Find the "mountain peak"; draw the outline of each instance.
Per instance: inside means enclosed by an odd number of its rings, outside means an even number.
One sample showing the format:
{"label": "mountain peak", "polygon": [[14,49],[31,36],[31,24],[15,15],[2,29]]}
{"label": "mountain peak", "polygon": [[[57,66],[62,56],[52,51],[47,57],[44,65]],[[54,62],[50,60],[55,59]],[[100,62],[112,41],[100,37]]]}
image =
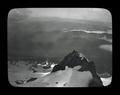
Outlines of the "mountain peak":
{"label": "mountain peak", "polygon": [[[78,66],[82,67],[76,71],[82,72],[86,71],[90,71],[93,77],[93,80],[91,80],[90,86],[94,86],[98,84],[100,86],[102,86],[102,81],[101,81],[99,76],[98,76],[96,72],[96,68],[94,62],[92,61],[90,61],[85,57],[86,56],[78,51],[74,50],[66,56],[64,58],[60,63],[53,68],[52,72],[56,72],[60,70],[65,70],[66,66],[70,68],[73,68],[77,66]],[[98,83],[96,83],[97,80]]]}
{"label": "mountain peak", "polygon": [[[52,73],[53,72],[54,72],[58,70],[64,70],[65,68],[65,66],[67,66],[71,68],[74,68],[76,66],[82,66],[83,67],[89,63],[88,59],[84,56],[85,55],[79,52],[81,51],[74,50],[66,56],[64,58],[58,65],[54,68],[53,69]],[[57,69],[55,69],[55,68],[60,67],[59,66],[61,67]]]}

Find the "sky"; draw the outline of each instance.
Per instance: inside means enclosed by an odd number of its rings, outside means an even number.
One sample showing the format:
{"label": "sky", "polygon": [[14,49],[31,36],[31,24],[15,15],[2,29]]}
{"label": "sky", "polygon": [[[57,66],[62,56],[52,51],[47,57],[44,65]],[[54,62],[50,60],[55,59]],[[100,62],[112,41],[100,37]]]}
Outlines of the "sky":
{"label": "sky", "polygon": [[13,13],[16,12],[18,13],[27,15],[29,17],[57,17],[62,18],[73,19],[88,20],[99,21],[108,22],[112,22],[112,17],[110,11],[106,10],[108,9],[98,8],[22,8],[18,9],[12,9],[9,13],[9,14],[13,12]]}

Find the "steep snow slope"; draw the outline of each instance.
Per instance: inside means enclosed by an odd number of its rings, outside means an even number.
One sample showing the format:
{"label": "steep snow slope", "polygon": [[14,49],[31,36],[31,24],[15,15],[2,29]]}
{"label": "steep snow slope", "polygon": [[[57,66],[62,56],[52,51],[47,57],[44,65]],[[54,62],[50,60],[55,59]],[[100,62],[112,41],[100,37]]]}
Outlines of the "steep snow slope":
{"label": "steep snow slope", "polygon": [[89,81],[93,78],[91,73],[88,71],[81,72],[74,70],[76,69],[69,68],[64,69],[66,70],[60,70],[56,72],[52,73],[46,75],[41,78],[39,78],[36,80],[30,83],[24,84],[20,86],[31,87],[88,87]]}

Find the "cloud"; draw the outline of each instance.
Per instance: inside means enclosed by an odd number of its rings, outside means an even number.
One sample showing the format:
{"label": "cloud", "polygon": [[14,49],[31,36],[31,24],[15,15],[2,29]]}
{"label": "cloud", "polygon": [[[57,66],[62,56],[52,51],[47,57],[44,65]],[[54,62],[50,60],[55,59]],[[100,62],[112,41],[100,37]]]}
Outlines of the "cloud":
{"label": "cloud", "polygon": [[112,34],[112,30],[108,30],[107,32],[108,34]]}
{"label": "cloud", "polygon": [[107,41],[111,43],[112,43],[112,39],[108,38],[105,36],[100,38],[99,39]]}
{"label": "cloud", "polygon": [[87,33],[91,33],[102,34],[107,32],[104,31],[91,31],[80,29],[72,29],[70,30],[64,29],[63,32],[67,32],[78,31],[82,31]]}
{"label": "cloud", "polygon": [[100,45],[100,48],[104,50],[106,50],[112,52],[112,45],[110,44],[111,45],[104,44],[106,45]]}
{"label": "cloud", "polygon": [[21,8],[19,9],[14,9],[15,11],[16,12],[20,14],[24,14],[29,16],[27,17],[56,17],[63,18],[72,19],[76,19],[91,20],[99,21],[108,22],[113,22],[111,21],[112,19],[111,14],[108,10],[100,8]]}

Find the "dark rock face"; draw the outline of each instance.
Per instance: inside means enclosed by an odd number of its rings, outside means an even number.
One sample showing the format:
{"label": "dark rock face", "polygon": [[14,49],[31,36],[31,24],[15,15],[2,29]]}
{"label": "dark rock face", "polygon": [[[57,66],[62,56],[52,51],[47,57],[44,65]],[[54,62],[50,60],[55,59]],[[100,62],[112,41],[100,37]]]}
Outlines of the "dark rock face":
{"label": "dark rock face", "polygon": [[30,82],[36,80],[38,78],[30,78],[30,79],[25,82]]}
{"label": "dark rock face", "polygon": [[49,69],[51,67],[49,66],[43,66],[43,69]]}
{"label": "dark rock face", "polygon": [[24,84],[24,81],[22,80],[16,80],[15,82],[17,85]]}
{"label": "dark rock face", "polygon": [[93,78],[94,79],[90,81],[89,85],[90,87],[94,86],[92,87],[97,86],[103,86],[102,83],[102,81],[101,81],[99,76],[98,76],[96,72],[96,68],[94,62],[93,61],[89,61],[86,57],[85,59],[85,56],[77,51],[73,50],[73,52],[64,57],[64,59],[57,65],[53,68],[52,72],[55,72],[61,70],[65,70],[65,66],[68,66],[70,68],[74,68],[76,66],[81,66],[81,67],[78,71],[82,72],[85,71],[90,71],[92,74]]}

